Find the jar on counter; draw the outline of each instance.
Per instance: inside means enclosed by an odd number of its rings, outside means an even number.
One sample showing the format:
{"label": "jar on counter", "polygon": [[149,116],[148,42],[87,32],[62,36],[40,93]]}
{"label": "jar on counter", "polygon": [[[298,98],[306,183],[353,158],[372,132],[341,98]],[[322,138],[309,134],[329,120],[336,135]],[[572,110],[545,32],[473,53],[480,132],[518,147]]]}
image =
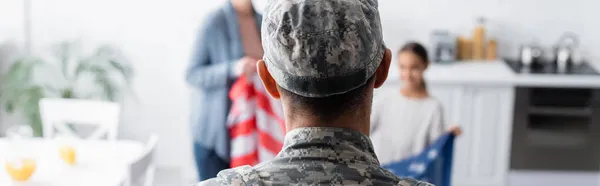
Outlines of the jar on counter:
{"label": "jar on counter", "polygon": [[468,38],[462,36],[457,38],[457,59],[463,61],[470,60],[472,56],[471,51],[472,53],[472,40]]}
{"label": "jar on counter", "polygon": [[496,40],[492,39],[491,39],[487,42],[486,51],[486,59],[489,60],[493,60],[497,59],[497,44]]}
{"label": "jar on counter", "polygon": [[477,25],[474,29],[472,35],[473,33],[472,48],[472,59],[475,60],[483,60],[485,57],[485,31],[486,33],[485,26],[485,18],[481,17],[480,16],[477,20]]}

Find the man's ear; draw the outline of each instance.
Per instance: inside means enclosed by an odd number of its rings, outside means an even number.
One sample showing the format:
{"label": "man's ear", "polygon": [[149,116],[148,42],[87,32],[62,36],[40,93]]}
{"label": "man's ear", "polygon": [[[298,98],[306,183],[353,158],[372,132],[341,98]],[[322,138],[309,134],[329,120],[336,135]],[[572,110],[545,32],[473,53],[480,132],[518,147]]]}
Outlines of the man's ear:
{"label": "man's ear", "polygon": [[263,60],[259,60],[257,64],[257,71],[260,78],[266,90],[273,98],[278,99],[280,98],[280,94],[278,90],[278,87],[275,81],[268,70],[267,69],[265,62]]}
{"label": "man's ear", "polygon": [[389,70],[391,63],[392,56],[391,51],[390,49],[386,49],[384,53],[384,55],[382,61],[379,66],[374,75],[375,81],[374,87],[377,88],[381,87],[385,81],[387,79]]}

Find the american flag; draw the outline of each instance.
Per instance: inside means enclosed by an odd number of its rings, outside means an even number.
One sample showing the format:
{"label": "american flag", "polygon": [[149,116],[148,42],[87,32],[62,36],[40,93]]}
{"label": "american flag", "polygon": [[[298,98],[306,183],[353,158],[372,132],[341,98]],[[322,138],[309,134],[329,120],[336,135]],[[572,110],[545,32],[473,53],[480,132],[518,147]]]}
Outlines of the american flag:
{"label": "american flag", "polygon": [[269,96],[257,75],[250,77],[243,76],[235,82],[229,94],[232,101],[232,106],[227,121],[231,143],[231,167],[236,167],[244,165],[254,165],[274,158],[282,148],[285,132],[285,128],[283,116],[283,112],[280,101]]}
{"label": "american flag", "polygon": [[439,138],[422,152],[421,153],[400,161],[381,166],[387,169],[396,175],[402,177],[408,177],[428,182],[438,186],[450,186],[451,182],[453,152],[455,136],[453,132],[448,132]]}

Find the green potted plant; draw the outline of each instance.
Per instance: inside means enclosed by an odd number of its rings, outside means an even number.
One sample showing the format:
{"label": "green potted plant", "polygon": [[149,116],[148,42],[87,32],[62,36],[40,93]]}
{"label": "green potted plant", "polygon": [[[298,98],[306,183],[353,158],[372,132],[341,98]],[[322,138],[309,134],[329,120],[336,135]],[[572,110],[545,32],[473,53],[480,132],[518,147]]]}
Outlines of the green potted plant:
{"label": "green potted plant", "polygon": [[86,99],[95,99],[113,101],[120,99],[124,88],[130,88],[130,82],[133,75],[132,67],[119,51],[109,46],[98,46],[90,55],[77,55],[78,45],[74,42],[63,42],[54,47],[50,57],[44,58],[31,56],[27,56],[14,61],[0,81],[0,103],[8,113],[20,112],[24,115],[26,120],[33,130],[36,136],[42,136],[42,125],[39,110],[39,100],[45,97],[52,97]]}

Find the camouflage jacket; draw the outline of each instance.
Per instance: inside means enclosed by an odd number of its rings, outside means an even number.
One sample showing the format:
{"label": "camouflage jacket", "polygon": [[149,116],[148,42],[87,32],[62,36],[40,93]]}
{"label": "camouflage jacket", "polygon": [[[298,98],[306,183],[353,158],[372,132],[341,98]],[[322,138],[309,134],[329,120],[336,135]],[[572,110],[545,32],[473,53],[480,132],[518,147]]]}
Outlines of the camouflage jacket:
{"label": "camouflage jacket", "polygon": [[381,167],[374,152],[370,139],[366,136],[354,130],[338,128],[299,128],[288,132],[285,137],[284,146],[282,150],[275,159],[260,164],[254,167],[244,166],[222,171],[215,178],[199,183],[198,186],[216,185],[249,186],[294,185],[339,185],[416,186],[434,186],[431,184],[407,178],[399,178]]}

